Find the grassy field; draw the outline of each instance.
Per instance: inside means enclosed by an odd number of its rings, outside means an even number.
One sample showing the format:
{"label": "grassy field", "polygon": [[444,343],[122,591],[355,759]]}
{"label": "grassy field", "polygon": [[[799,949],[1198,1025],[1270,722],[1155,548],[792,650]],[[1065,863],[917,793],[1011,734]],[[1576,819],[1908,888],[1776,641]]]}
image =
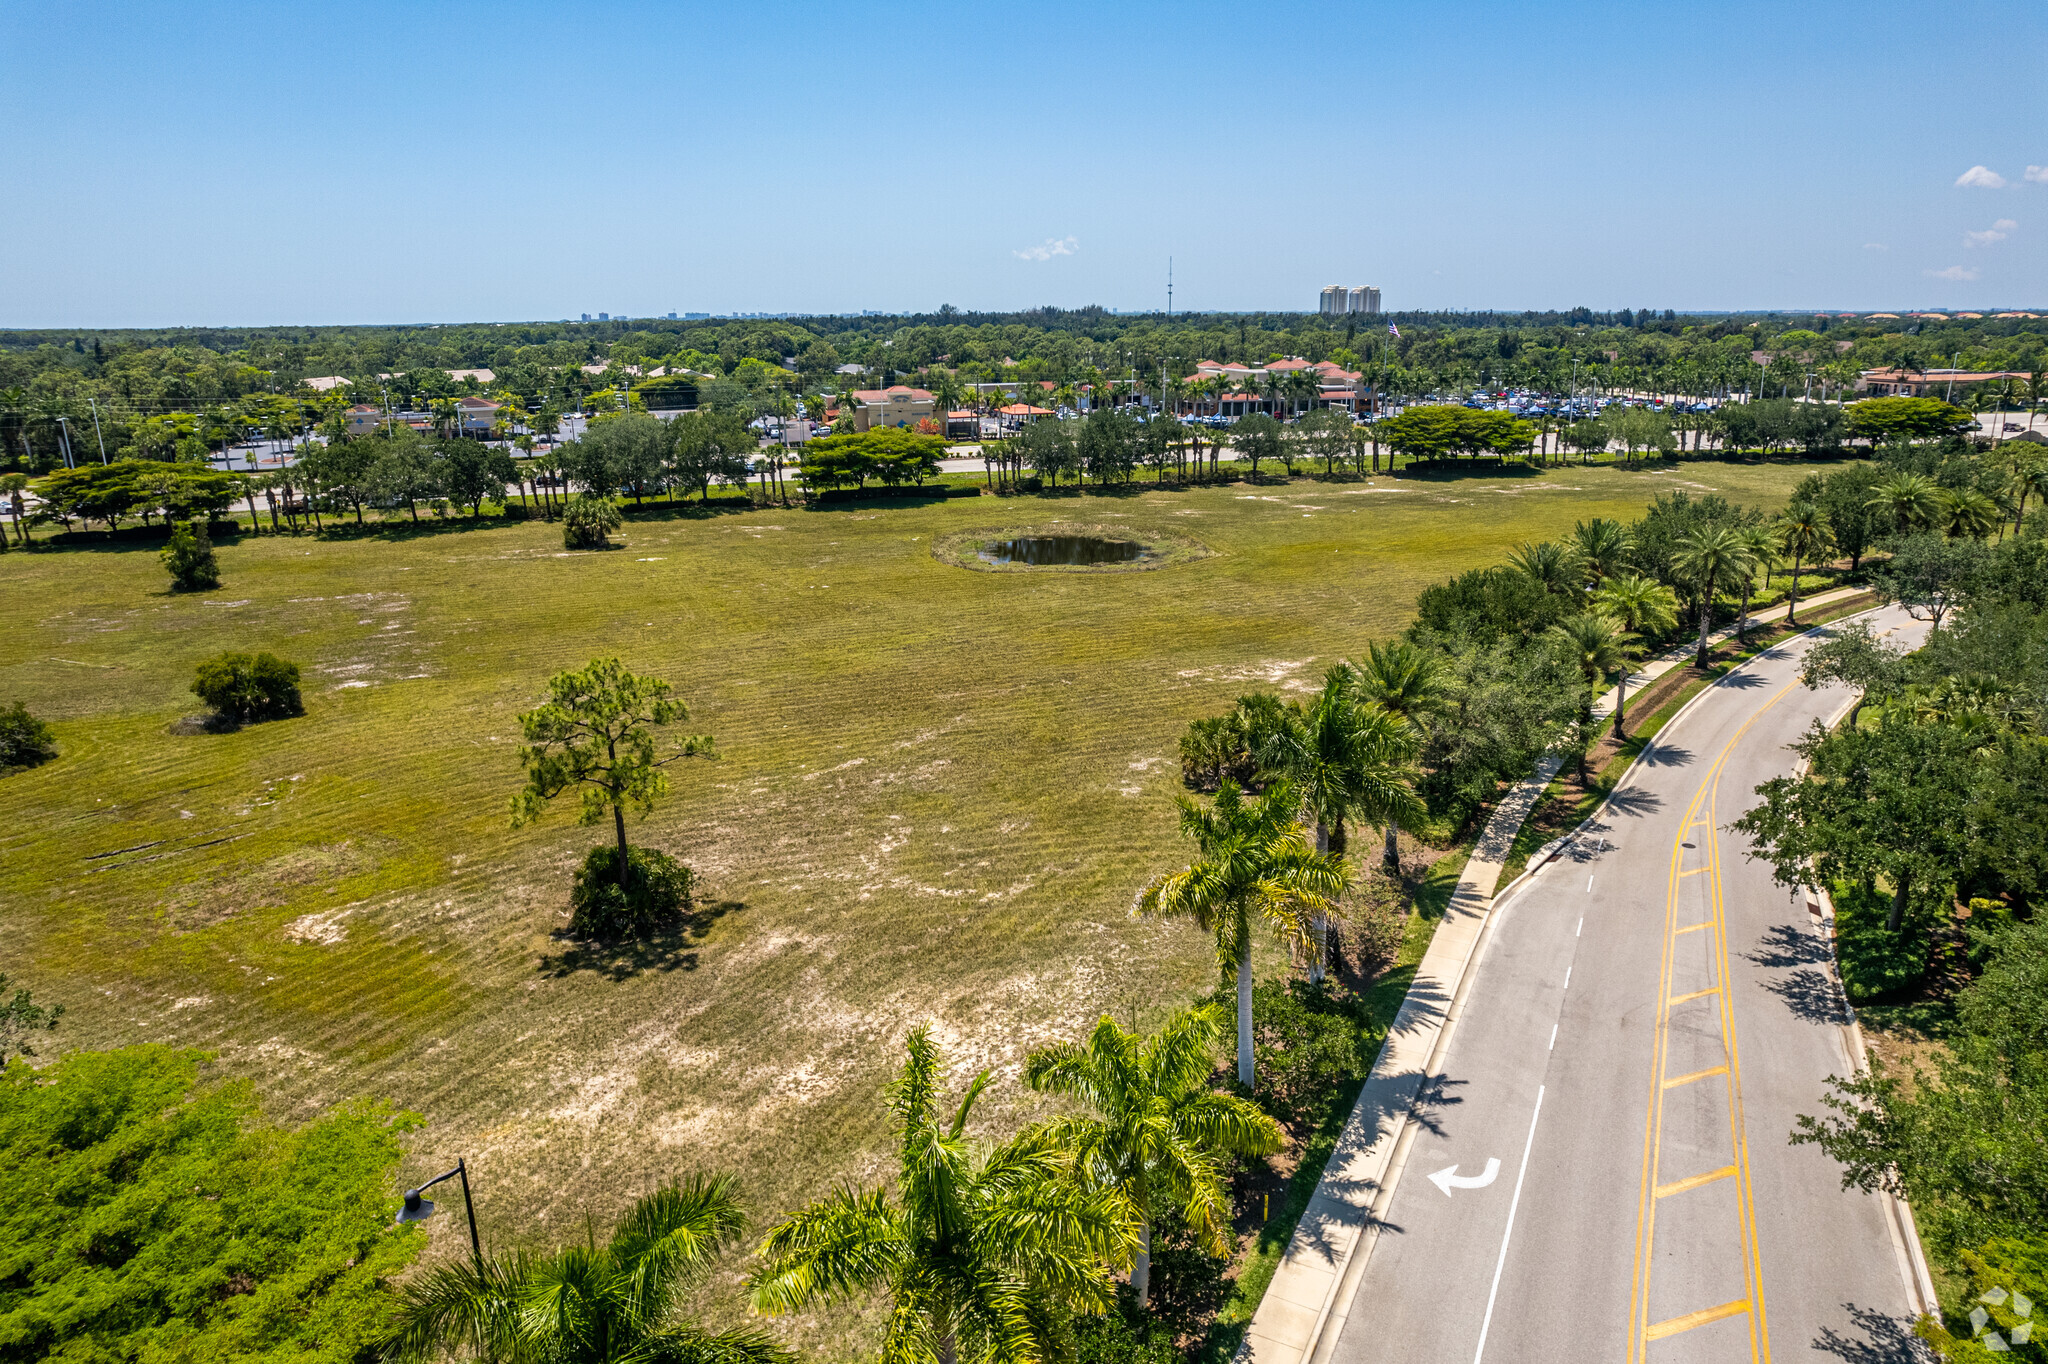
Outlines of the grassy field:
{"label": "grassy field", "polygon": [[[222,548],[223,590],[173,597],[150,546],[0,556],[11,647],[0,661],[0,704],[19,699],[58,727],[59,760],[0,781],[0,970],[67,1006],[65,1046],[159,1040],[212,1048],[287,1121],[358,1093],[391,1099],[429,1119],[413,1145],[419,1170],[470,1157],[487,1240],[578,1234],[666,1175],[698,1166],[739,1170],[762,1220],[842,1179],[884,1172],[878,1093],[913,1022],[932,1019],[962,1077],[983,1065],[1012,1073],[1029,1047],[1078,1032],[1104,1010],[1148,1022],[1214,982],[1199,934],[1128,917],[1138,887],[1184,856],[1173,825],[1179,731],[1248,688],[1307,689],[1334,660],[1403,628],[1420,587],[1592,516],[1633,517],[1653,494],[1682,486],[1775,507],[1810,466],[1689,464],[1675,471],[1587,469],[1054,498],[661,514],[628,523],[623,549],[564,555],[556,526],[494,523],[332,540],[266,536]],[[609,958],[561,942],[569,869],[606,831],[575,828],[570,810],[512,832],[516,722],[548,674],[607,652],[674,682],[723,756],[676,769],[674,795],[632,834],[695,864],[711,899],[686,933]],[[1213,554],[1147,573],[972,572],[933,557],[933,538],[986,527],[1052,526],[1064,520],[1189,536]],[[270,648],[305,666],[307,715],[230,734],[177,734],[195,661],[225,648]],[[809,1349],[843,1354],[867,1327],[852,1312],[791,1331]],[[990,1125],[1014,1122],[1030,1102],[999,1086]]]}

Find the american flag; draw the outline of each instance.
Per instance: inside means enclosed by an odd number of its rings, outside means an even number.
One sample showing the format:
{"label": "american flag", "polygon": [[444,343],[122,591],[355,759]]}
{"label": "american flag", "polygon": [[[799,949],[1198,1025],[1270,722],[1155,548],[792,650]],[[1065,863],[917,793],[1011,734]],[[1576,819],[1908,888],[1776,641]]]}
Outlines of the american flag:
{"label": "american flag", "polygon": [[1390,335],[1399,340],[1400,334],[1397,325],[1390,322],[1389,327]]}

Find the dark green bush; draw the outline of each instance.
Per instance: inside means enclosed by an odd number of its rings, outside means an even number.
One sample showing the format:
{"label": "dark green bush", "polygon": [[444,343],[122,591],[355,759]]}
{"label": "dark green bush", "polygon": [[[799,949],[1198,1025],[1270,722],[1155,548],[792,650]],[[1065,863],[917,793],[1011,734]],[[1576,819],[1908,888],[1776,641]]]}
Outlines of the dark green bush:
{"label": "dark green bush", "polygon": [[16,702],[10,707],[0,710],[0,771],[34,766],[53,759],[57,753],[53,732],[49,725],[31,716],[22,703]]}
{"label": "dark green bush", "polygon": [[174,591],[198,591],[218,588],[220,584],[218,564],[206,529],[195,523],[184,523],[177,526],[160,557],[170,574]]}
{"label": "dark green bush", "polygon": [[1255,1101],[1276,1119],[1298,1131],[1315,1124],[1338,1089],[1363,1077],[1371,1058],[1362,1055],[1360,1028],[1351,995],[1326,984],[1314,985],[1299,980],[1290,982],[1271,981],[1254,986]]}
{"label": "dark green bush", "polygon": [[1102,1316],[1076,1318],[1073,1324],[1073,1351],[1071,1357],[1075,1364],[1180,1364],[1181,1356],[1175,1345],[1171,1332],[1137,1312],[1135,1307],[1121,1303]]}
{"label": "dark green bush", "polygon": [[607,844],[593,848],[574,877],[571,895],[572,915],[569,931],[572,936],[610,941],[646,935],[677,923],[692,894],[693,872],[659,849],[630,847],[625,886],[619,884],[617,847]]}
{"label": "dark green bush", "polygon": [[[1157,1213],[1154,1222],[1149,1314],[1152,1325],[1165,1328],[1169,1337],[1189,1337],[1201,1335],[1226,1303],[1236,1284],[1228,1275],[1233,1255],[1211,1256],[1178,1212],[1168,1207]],[[1237,1158],[1226,1157],[1224,1169],[1226,1183]]]}
{"label": "dark green bush", "polygon": [[226,718],[239,722],[286,718],[304,713],[299,687],[300,667],[266,652],[253,653],[227,652],[200,664],[191,691]]}

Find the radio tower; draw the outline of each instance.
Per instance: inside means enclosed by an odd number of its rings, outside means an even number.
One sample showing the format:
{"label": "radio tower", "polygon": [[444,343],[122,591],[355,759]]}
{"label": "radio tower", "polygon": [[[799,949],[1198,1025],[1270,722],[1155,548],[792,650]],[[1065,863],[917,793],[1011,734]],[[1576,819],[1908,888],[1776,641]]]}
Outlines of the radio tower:
{"label": "radio tower", "polygon": [[1172,275],[1173,271],[1173,258],[1169,256],[1169,272],[1167,292],[1167,313],[1169,317],[1172,315],[1173,309],[1172,301],[1173,287]]}

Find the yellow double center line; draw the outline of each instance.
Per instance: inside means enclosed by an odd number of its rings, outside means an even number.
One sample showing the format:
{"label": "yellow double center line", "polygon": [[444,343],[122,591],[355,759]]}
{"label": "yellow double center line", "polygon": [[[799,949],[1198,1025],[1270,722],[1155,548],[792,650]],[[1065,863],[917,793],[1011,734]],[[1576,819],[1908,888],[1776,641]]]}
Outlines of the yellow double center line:
{"label": "yellow double center line", "polygon": [[[1726,989],[1727,931],[1718,843],[1714,836],[1718,782],[1729,757],[1754,724],[1796,686],[1796,682],[1783,687],[1741,725],[1720,752],[1689,805],[1673,841],[1646,1120],[1631,1303],[1628,1354],[1629,1364],[1647,1361],[1648,1343],[1739,1314],[1748,1314],[1752,1364],[1768,1364],[1770,1356],[1740,1083],[1740,1060],[1732,1011]],[[1655,1322],[1649,1318],[1649,1306],[1657,1201],[1729,1178],[1736,1186],[1746,1297]],[[1726,1077],[1733,1161],[1722,1168],[1666,1183],[1658,1182],[1666,1091],[1719,1075]],[[1676,1076],[1666,1076],[1672,1008],[1708,996],[1717,996],[1726,1064]],[[1712,933],[1714,986],[1674,997],[1671,990],[1678,937],[1701,929]],[[1704,922],[1678,924],[1680,880],[1702,872],[1708,876],[1710,915]],[[1708,853],[1704,867],[1683,869],[1686,838],[1697,829],[1705,829],[1699,841]]]}

